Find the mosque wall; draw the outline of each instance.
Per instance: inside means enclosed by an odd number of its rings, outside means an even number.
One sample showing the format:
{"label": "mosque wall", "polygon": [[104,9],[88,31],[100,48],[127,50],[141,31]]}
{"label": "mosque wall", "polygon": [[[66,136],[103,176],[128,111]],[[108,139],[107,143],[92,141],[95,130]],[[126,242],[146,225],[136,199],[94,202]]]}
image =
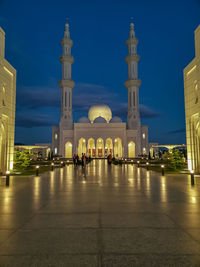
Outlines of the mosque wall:
{"label": "mosque wall", "polygon": [[8,62],[4,57],[5,53],[5,33],[0,26],[0,173],[4,173],[7,171],[12,171],[13,167],[14,147],[14,141],[15,119],[15,110],[16,88],[16,71]]}
{"label": "mosque wall", "polygon": [[195,32],[195,57],[192,61],[184,70],[184,83],[185,105],[185,109],[186,131],[187,148],[188,168],[189,170],[193,170],[196,172],[200,172],[200,24]]}

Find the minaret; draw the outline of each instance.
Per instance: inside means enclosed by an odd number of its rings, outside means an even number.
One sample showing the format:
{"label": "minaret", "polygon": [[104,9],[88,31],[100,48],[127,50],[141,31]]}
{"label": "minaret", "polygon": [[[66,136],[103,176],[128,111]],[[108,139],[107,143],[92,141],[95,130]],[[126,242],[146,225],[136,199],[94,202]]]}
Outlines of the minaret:
{"label": "minaret", "polygon": [[135,38],[134,25],[131,21],[130,26],[129,38],[126,42],[127,47],[128,45],[128,55],[125,60],[128,65],[128,79],[125,83],[125,85],[128,91],[128,107],[127,124],[127,128],[130,129],[136,129],[140,124],[139,103],[139,87],[141,83],[141,82],[138,78],[138,63],[140,58],[137,54],[137,47],[138,41],[136,37]]}
{"label": "minaret", "polygon": [[62,56],[60,57],[60,61],[62,64],[62,80],[58,83],[61,88],[61,112],[60,125],[61,123],[63,129],[69,129],[69,130],[73,128],[72,107],[72,88],[74,87],[75,83],[71,79],[71,65],[74,61],[74,59],[71,55],[71,48],[73,44],[73,42],[70,38],[69,24],[67,23],[66,22],[65,27],[64,37],[61,41],[61,42],[63,49]]}

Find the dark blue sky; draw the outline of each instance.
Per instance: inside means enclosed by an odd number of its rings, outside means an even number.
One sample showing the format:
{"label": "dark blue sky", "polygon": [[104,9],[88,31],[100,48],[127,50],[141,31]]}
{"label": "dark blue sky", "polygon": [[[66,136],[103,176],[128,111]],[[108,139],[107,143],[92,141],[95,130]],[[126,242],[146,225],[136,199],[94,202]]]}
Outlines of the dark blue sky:
{"label": "dark blue sky", "polygon": [[125,43],[128,37],[130,18],[134,20],[136,36],[139,40],[138,53],[141,58],[139,65],[139,74],[142,84],[139,90],[142,123],[149,125],[149,140],[161,143],[185,143],[185,129],[183,69],[194,57],[194,31],[200,23],[200,0],[170,0],[166,1],[126,0],[101,1],[61,0],[54,1],[22,0],[12,1],[0,0],[0,25],[6,33],[6,58],[17,70],[16,136],[14,141],[29,144],[51,141],[51,125],[59,123],[60,90],[57,82],[61,77],[61,66],[59,58],[61,51],[60,41],[63,36],[66,17],[69,17],[71,36],[74,43],[72,51],[75,61],[72,67],[72,77],[76,84],[73,90],[73,114],[75,122],[81,115],[86,115],[90,106],[99,103],[104,103],[110,106],[114,114],[126,119],[127,90],[124,85],[127,75],[127,65],[124,60],[127,55],[127,48]]}

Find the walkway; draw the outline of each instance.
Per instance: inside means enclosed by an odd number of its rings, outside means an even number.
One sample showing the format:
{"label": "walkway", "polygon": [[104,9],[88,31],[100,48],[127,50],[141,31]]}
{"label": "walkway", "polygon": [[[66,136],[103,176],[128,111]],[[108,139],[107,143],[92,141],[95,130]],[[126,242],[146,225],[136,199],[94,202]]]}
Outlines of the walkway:
{"label": "walkway", "polygon": [[136,165],[114,166],[108,167],[104,160],[97,160],[88,165],[85,174],[80,167],[76,169],[71,165],[61,169],[46,173],[39,177],[12,177],[9,189],[4,186],[5,179],[1,179],[0,186],[0,266],[26,266],[87,266],[127,267],[136,266],[200,266],[200,178],[196,179],[198,183],[192,187],[190,183],[190,177],[186,175],[169,175],[162,177],[159,173],[148,172],[144,169],[137,169]]}

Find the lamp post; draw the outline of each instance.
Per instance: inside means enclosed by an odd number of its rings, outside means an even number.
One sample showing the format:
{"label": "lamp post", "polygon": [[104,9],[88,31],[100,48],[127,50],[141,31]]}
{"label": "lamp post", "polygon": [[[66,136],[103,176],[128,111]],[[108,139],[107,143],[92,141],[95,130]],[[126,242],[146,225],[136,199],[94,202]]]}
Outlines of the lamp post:
{"label": "lamp post", "polygon": [[39,174],[39,165],[37,165],[36,168],[36,176],[40,175]]}
{"label": "lamp post", "polygon": [[54,163],[52,161],[51,166],[51,171],[55,170],[54,169]]}
{"label": "lamp post", "polygon": [[138,169],[140,167],[139,163],[140,165],[140,161],[137,161],[137,165]]}
{"label": "lamp post", "polygon": [[148,172],[149,168],[149,162],[146,163],[147,168],[146,168]]}
{"label": "lamp post", "polygon": [[196,184],[194,182],[194,170],[191,170],[191,185],[192,185]]}
{"label": "lamp post", "polygon": [[6,171],[6,186],[9,186],[10,172],[11,171]]}
{"label": "lamp post", "polygon": [[164,176],[164,165],[162,163],[161,168],[162,172],[162,176]]}
{"label": "lamp post", "polygon": [[61,161],[61,167],[63,167],[63,161]]}

